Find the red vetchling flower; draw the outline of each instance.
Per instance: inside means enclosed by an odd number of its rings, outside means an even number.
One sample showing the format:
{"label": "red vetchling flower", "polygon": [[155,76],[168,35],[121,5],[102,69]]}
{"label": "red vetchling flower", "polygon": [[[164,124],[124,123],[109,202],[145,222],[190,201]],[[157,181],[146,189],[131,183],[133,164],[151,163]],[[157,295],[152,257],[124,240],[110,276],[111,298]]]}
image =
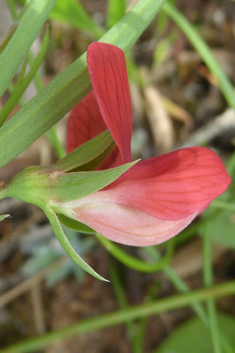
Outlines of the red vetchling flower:
{"label": "red vetchling flower", "polygon": [[[198,147],[191,147],[165,154],[145,161],[141,161],[132,167],[113,183],[103,189],[83,198],[67,203],[66,208],[69,216],[89,226],[106,237],[114,241],[125,244],[139,246],[146,246],[160,243],[165,241],[179,233],[219,195],[226,190],[231,181],[219,157],[212,151],[206,148]],[[67,145],[67,152],[71,151],[108,128],[116,144],[114,151],[101,165],[99,169],[105,169],[117,166],[131,161],[132,112],[129,88],[124,54],[119,48],[109,44],[97,42],[89,45],[87,57],[88,67],[93,89],[72,111],[68,122]]]}

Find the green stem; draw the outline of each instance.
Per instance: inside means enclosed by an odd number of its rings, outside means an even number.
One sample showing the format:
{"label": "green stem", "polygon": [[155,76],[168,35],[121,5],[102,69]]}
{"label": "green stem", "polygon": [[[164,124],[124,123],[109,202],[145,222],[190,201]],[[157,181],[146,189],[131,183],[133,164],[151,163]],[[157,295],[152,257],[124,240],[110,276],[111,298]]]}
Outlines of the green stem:
{"label": "green stem", "polygon": [[[206,226],[203,241],[203,261],[204,281],[205,287],[210,287],[213,283],[213,274],[212,263],[211,242],[210,235],[206,228],[208,228]],[[220,335],[218,324],[215,302],[212,298],[211,298],[207,300],[207,306],[209,318],[211,333],[214,350],[215,353],[222,353]]]}
{"label": "green stem", "polygon": [[29,339],[1,350],[1,353],[25,353],[41,349],[55,342],[67,339],[74,335],[79,335],[103,328],[109,327],[127,322],[135,319],[158,314],[163,312],[185,307],[197,301],[204,301],[210,298],[217,298],[232,295],[235,293],[235,281],[224,283],[210,287],[192,291],[190,293],[171,296],[160,300],[131,307],[127,309],[109,313],[101,316],[87,319],[82,322],[76,324],[65,328],[48,333],[46,335]]}
{"label": "green stem", "polygon": [[[124,310],[128,308],[128,303],[123,290],[119,276],[117,270],[113,261],[110,261],[109,266],[109,272],[111,280],[112,285],[120,308]],[[137,353],[135,351],[135,331],[134,322],[135,321],[131,320],[126,322],[127,327],[130,339],[132,343],[133,349],[133,353]]]}
{"label": "green stem", "polygon": [[[187,293],[191,290],[190,289],[187,285],[175,272],[168,264],[163,267],[163,271],[170,280],[175,287],[182,293]],[[205,310],[199,302],[196,302],[192,304],[192,307],[195,312],[198,316],[204,323],[207,327],[209,323]],[[158,260],[160,256],[156,249],[152,248],[154,247],[150,247],[145,249],[150,256],[156,261]]]}
{"label": "green stem", "polygon": [[163,10],[166,14],[170,16],[173,21],[178,25],[201,56],[211,73],[214,74],[218,81],[221,90],[229,106],[235,109],[235,101],[234,88],[229,79],[214,56],[212,52],[208,46],[200,36],[197,32],[194,27],[174,6],[169,3],[164,5]]}
{"label": "green stem", "polygon": [[162,259],[158,261],[153,263],[149,263],[139,259],[130,255],[124,251],[117,245],[109,240],[105,238],[101,235],[96,233],[96,236],[102,244],[106,249],[109,252],[117,259],[125,265],[137,271],[148,273],[159,271],[169,262],[172,255],[173,249],[172,243],[170,247],[168,249],[167,253]]}

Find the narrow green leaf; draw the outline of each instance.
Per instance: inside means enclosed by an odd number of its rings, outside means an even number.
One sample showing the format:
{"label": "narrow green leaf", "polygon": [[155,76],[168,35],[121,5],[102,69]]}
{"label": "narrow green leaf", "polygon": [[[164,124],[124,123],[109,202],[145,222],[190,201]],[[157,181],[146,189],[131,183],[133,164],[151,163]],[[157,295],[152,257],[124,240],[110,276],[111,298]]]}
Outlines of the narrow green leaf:
{"label": "narrow green leaf", "polygon": [[125,0],[109,0],[108,5],[108,6],[107,27],[110,28],[116,24],[125,14],[126,11],[126,7]]}
{"label": "narrow green leaf", "polygon": [[[90,91],[91,85],[86,65],[85,53],[59,75],[7,122],[2,127],[0,131],[0,150],[5,152],[0,154],[0,167],[4,166],[56,123]],[[141,0],[114,26],[100,39],[104,42],[111,43],[118,46],[126,52],[135,42],[167,0]]]}
{"label": "narrow green leaf", "polygon": [[57,217],[55,213],[51,210],[44,210],[48,218],[58,240],[65,251],[72,260],[79,266],[84,270],[96,278],[100,280],[108,282],[108,281],[93,270],[77,253],[71,245],[63,230]]}
{"label": "narrow green leaf", "polygon": [[104,35],[105,31],[99,25],[95,23],[85,10],[84,8],[78,0],[57,0],[56,4],[50,14],[50,18],[62,22],[66,23],[80,30],[85,31],[93,35],[97,39]]}
{"label": "narrow green leaf", "polygon": [[[57,185],[49,190],[47,190],[48,198],[56,200],[60,202],[67,202],[85,197],[103,188],[113,182],[138,161],[134,161],[134,162],[122,165],[118,167],[109,169],[102,171],[81,172],[71,173],[65,173],[60,175]],[[53,200],[53,206],[55,203]]]}
{"label": "narrow green leaf", "polygon": [[[17,79],[17,81],[15,85],[13,90],[14,91],[15,88],[20,85],[24,78],[28,62],[28,57],[26,56],[20,68],[19,73]],[[13,93],[12,91],[12,95]]]}
{"label": "narrow green leaf", "polygon": [[106,130],[100,134],[89,141],[83,144],[77,148],[60,160],[54,165],[53,170],[56,170],[65,172],[70,171],[91,161],[95,159],[99,156],[103,154],[108,147],[113,144],[113,139],[111,135],[108,130]]}
{"label": "narrow green leaf", "polygon": [[234,88],[232,84],[224,71],[219,63],[214,56],[212,52],[204,40],[200,36],[197,32],[192,24],[171,4],[167,3],[163,8],[163,11],[172,18],[172,19],[181,29],[188,38],[202,58],[210,71],[218,80],[219,85],[222,92],[227,102],[231,107],[235,109],[235,99]]}
{"label": "narrow green leaf", "polygon": [[24,70],[26,69],[27,61],[25,61],[24,65],[23,65],[17,82],[15,86],[12,94],[6,103],[3,107],[0,113],[0,126],[2,125],[12,110],[18,102],[20,98],[33,79],[44,58],[48,43],[49,38],[49,34],[48,27],[47,29],[44,36],[41,47],[36,58],[33,63],[29,71],[26,76],[26,77],[23,78],[24,74]]}
{"label": "narrow green leaf", "polygon": [[5,48],[2,52],[0,56],[0,97],[2,95],[11,81],[21,63],[22,63],[25,57],[33,42],[39,33],[44,23],[48,16],[56,1],[56,0],[32,0],[24,5],[26,7],[22,10],[23,14],[20,20],[19,24],[11,38]]}

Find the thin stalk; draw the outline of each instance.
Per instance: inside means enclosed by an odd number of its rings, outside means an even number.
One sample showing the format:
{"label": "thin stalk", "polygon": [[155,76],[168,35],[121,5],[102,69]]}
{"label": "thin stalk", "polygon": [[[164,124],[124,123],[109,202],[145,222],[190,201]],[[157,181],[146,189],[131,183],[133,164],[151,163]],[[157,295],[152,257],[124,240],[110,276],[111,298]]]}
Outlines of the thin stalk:
{"label": "thin stalk", "polygon": [[121,249],[119,246],[105,238],[101,235],[97,233],[96,232],[96,236],[98,239],[106,249],[109,252],[117,259],[125,265],[137,271],[143,272],[146,273],[150,273],[162,270],[162,269],[170,260],[172,256],[173,250],[173,243],[168,247],[166,255],[163,258],[156,262],[152,263],[147,262],[139,259],[130,255]]}
{"label": "thin stalk", "polygon": [[[109,269],[110,279],[120,308],[126,310],[124,309],[128,308],[128,304],[120,279],[116,268],[112,260],[109,264]],[[136,334],[135,331],[134,322],[135,321],[131,320],[126,322],[127,327],[131,343],[132,343],[133,349],[133,353],[137,353],[135,349],[135,338]]]}
{"label": "thin stalk", "polygon": [[197,301],[204,301],[211,298],[216,298],[223,297],[235,294],[235,281],[224,283],[210,287],[192,291],[190,293],[171,296],[166,298],[135,306],[127,309],[109,313],[101,316],[87,319],[81,322],[59,330],[54,331],[42,336],[29,339],[13,345],[5,349],[1,349],[1,353],[25,353],[41,349],[55,342],[61,341],[73,336],[74,335],[80,335],[100,329],[124,323],[128,321],[152,315],[155,315],[163,312],[185,307]]}
{"label": "thin stalk", "polygon": [[[207,230],[205,226],[205,231],[203,239],[203,263],[204,281],[205,287],[210,287],[213,283],[213,279],[212,258],[211,241],[209,232]],[[212,298],[211,298],[207,300],[207,306],[209,318],[212,340],[214,351],[216,353],[222,353],[221,343],[220,338],[220,334],[218,324],[215,302]]]}
{"label": "thin stalk", "polygon": [[[191,290],[190,289],[187,285],[176,273],[169,265],[165,265],[163,269],[163,271],[170,280],[175,287],[182,293],[187,293]],[[195,312],[198,316],[204,323],[207,327],[209,323],[207,316],[205,311],[203,307],[199,302],[192,303],[192,307]],[[145,249],[146,252],[156,261],[158,260],[160,256],[156,249],[152,247],[150,247]]]}

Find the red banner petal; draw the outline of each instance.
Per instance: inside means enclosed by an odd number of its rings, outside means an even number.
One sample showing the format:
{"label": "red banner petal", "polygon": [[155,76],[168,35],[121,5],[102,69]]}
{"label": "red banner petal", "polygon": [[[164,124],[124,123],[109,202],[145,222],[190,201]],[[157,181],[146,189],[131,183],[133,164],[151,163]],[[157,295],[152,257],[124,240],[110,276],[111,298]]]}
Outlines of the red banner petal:
{"label": "red banner petal", "polygon": [[130,145],[132,133],[132,113],[131,100],[128,81],[124,52],[117,47],[106,43],[96,42],[89,46],[87,56],[88,68],[93,88],[102,116],[120,151],[123,163],[131,162],[131,154]]}

